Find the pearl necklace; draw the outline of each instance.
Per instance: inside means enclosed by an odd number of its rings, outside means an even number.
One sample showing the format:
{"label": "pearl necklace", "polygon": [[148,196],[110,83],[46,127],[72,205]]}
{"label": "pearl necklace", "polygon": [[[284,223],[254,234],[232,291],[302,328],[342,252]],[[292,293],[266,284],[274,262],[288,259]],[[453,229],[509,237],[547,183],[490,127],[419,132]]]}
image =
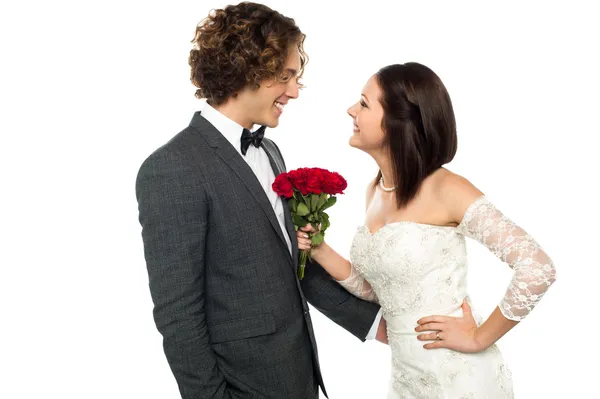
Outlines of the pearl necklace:
{"label": "pearl necklace", "polygon": [[379,182],[381,189],[385,191],[386,192],[391,192],[395,190],[396,188],[395,186],[388,188],[384,186],[383,177],[381,177],[379,181]]}

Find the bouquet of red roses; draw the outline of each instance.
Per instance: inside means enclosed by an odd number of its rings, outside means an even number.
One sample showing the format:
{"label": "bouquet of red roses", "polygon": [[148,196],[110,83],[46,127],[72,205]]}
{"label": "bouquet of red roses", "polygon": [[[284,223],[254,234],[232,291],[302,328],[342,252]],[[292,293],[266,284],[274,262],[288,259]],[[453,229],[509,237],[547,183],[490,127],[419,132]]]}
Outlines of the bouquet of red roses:
{"label": "bouquet of red roses", "polygon": [[[324,211],[336,203],[336,194],[342,194],[347,186],[346,180],[338,173],[319,168],[300,168],[277,176],[272,186],[273,190],[279,195],[287,198],[293,221],[296,230],[310,223],[317,232],[313,234],[308,233],[313,245],[318,245],[323,242],[326,229],[330,226],[329,217]],[[298,278],[303,279],[306,262],[310,255],[309,251],[301,251],[299,258]]]}

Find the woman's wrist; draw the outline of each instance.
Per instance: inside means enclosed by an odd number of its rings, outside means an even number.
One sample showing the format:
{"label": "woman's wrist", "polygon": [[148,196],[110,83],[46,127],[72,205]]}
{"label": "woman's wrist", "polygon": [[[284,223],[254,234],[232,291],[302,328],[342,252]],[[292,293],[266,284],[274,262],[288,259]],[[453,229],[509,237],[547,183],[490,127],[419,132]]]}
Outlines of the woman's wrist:
{"label": "woman's wrist", "polygon": [[510,320],[503,315],[498,306],[486,321],[476,328],[474,335],[475,342],[482,351],[494,345],[498,340],[519,323],[518,321]]}
{"label": "woman's wrist", "polygon": [[478,351],[482,351],[487,349],[491,346],[496,342],[493,335],[488,332],[485,325],[483,324],[475,329],[474,337],[478,348]]}
{"label": "woman's wrist", "polygon": [[322,258],[328,247],[327,243],[324,240],[322,243],[317,246],[312,247],[310,252],[311,258],[317,262],[317,263],[321,263],[320,260]]}

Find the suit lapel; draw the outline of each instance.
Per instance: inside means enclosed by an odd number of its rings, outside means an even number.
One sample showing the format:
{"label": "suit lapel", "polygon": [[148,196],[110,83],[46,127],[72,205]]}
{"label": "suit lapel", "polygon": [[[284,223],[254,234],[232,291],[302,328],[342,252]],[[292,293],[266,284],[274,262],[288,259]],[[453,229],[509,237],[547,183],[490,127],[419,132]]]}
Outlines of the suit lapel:
{"label": "suit lapel", "polygon": [[[282,197],[281,199],[283,203],[285,223],[288,235],[289,235],[292,246],[292,258],[296,268],[298,261],[298,247],[295,228],[292,221],[287,199]],[[275,175],[276,176],[286,171],[283,161],[280,156],[278,151],[274,147],[274,145],[269,139],[264,139],[261,146],[267,154],[272,168]]]}
{"label": "suit lapel", "polygon": [[[230,168],[234,172],[254,198],[268,219],[272,226],[287,249],[287,244],[276,216],[269,200],[263,188],[251,168],[218,130],[197,112],[194,116],[190,125],[198,129],[206,138],[209,145],[214,148],[215,152]],[[269,156],[270,161],[272,156]]]}

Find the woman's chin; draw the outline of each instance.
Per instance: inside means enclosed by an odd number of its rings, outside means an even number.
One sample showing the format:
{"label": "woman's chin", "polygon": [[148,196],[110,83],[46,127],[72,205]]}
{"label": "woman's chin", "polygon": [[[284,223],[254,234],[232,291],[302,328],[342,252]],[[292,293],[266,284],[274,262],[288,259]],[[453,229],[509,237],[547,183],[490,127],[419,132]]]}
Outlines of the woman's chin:
{"label": "woman's chin", "polygon": [[360,140],[359,136],[355,134],[356,135],[351,136],[349,140],[349,144],[350,146],[355,148],[360,149]]}

